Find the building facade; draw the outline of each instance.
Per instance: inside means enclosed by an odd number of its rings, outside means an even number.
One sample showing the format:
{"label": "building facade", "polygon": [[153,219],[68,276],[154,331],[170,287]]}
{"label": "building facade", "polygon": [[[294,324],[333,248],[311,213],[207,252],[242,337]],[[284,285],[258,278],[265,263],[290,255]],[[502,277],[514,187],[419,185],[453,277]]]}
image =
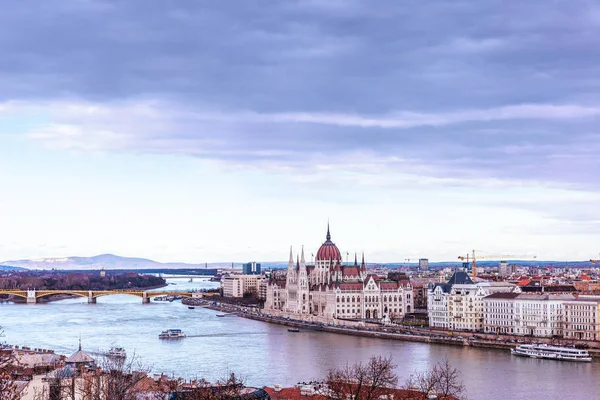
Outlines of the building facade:
{"label": "building facade", "polygon": [[429,265],[429,260],[426,258],[420,258],[419,261],[418,267],[419,271],[424,272],[428,271]]}
{"label": "building facade", "polygon": [[487,296],[494,293],[506,293],[515,291],[516,285],[505,282],[486,282],[474,283],[467,273],[460,271],[453,274],[448,283],[429,284],[427,302],[430,327],[453,330],[479,331],[484,329],[484,306],[483,299]]}
{"label": "building facade", "polygon": [[328,227],[326,239],[317,252],[314,265],[306,265],[303,247],[295,262],[291,248],[287,272],[273,275],[268,284],[264,311],[313,317],[322,320],[341,319],[354,320],[388,320],[399,319],[414,310],[412,288],[408,280],[383,279],[367,272],[364,255],[359,265],[356,254],[354,264],[344,264],[339,249],[331,240],[331,235]]}
{"label": "building facade", "polygon": [[242,297],[246,294],[260,297],[260,284],[265,278],[260,275],[254,275],[226,275],[221,278],[221,286],[224,297]]}
{"label": "building facade", "polygon": [[545,337],[566,337],[565,332],[566,321],[565,304],[570,303],[577,303],[575,296],[570,294],[524,293],[497,293],[484,298],[484,331],[492,333],[502,333],[526,336]]}
{"label": "building facade", "polygon": [[594,296],[582,296],[576,299],[563,302],[564,314],[564,337],[569,339],[580,340],[600,340],[600,297]]}

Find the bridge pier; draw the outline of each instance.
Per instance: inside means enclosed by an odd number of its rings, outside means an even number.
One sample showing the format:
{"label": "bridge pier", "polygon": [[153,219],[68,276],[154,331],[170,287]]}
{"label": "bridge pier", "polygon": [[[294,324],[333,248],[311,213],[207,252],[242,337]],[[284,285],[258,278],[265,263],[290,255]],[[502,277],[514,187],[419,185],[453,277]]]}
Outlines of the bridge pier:
{"label": "bridge pier", "polygon": [[96,297],[93,297],[93,293],[94,292],[90,291],[88,293],[88,304],[96,304],[97,302],[97,301]]}
{"label": "bridge pier", "polygon": [[150,296],[149,298],[147,292],[143,292],[142,303],[142,304],[146,304],[150,303]]}
{"label": "bridge pier", "polygon": [[36,292],[34,288],[33,290],[27,290],[27,304],[36,304],[37,302]]}

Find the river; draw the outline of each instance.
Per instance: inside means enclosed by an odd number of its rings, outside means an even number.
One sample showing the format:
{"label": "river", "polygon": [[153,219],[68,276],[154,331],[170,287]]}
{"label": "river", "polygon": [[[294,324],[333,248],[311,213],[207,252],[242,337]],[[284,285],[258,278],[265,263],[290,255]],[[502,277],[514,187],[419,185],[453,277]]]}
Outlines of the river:
{"label": "river", "polygon": [[[248,385],[257,386],[280,384],[290,386],[296,383],[322,378],[328,369],[367,360],[374,355],[393,355],[401,383],[413,372],[425,369],[447,357],[452,365],[461,371],[470,399],[586,399],[597,398],[600,391],[600,362],[572,363],[514,357],[504,350],[469,348],[358,337],[312,331],[288,332],[286,327],[232,316],[216,318],[217,312],[199,307],[191,310],[178,301],[142,304],[140,298],[124,295],[99,297],[97,304],[88,304],[85,298],[70,299],[36,305],[0,303],[0,322],[5,334],[4,341],[11,344],[54,349],[59,353],[70,355],[76,350],[81,336],[83,349],[94,352],[106,350],[115,345],[124,347],[129,355],[134,354],[153,371],[189,378],[203,377],[213,381],[232,371],[244,377]],[[168,279],[169,286],[160,290],[182,290],[212,288],[219,284],[206,280]],[[158,333],[169,328],[181,328],[189,337],[175,341],[158,340]]]}

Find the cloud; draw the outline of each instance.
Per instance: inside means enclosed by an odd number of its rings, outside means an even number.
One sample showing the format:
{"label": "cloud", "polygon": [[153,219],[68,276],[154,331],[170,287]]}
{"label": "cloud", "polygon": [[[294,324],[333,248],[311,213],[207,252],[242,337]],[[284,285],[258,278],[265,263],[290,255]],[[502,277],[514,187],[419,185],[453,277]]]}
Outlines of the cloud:
{"label": "cloud", "polygon": [[60,0],[35,5],[20,3],[4,8],[0,20],[0,114],[28,122],[27,136],[54,148],[67,149],[189,155],[236,168],[253,168],[294,175],[296,180],[336,178],[336,174],[368,184],[391,185],[409,180],[434,184],[486,186],[543,184],[597,189],[599,134],[597,129],[599,113],[597,67],[600,57],[588,49],[595,48],[600,31],[596,9],[584,0],[572,3],[531,1],[509,7],[499,1],[461,2],[431,1],[406,5],[392,0],[370,1],[307,0],[275,3],[261,0],[240,3],[183,1],[150,4],[146,1]]}
{"label": "cloud", "polygon": [[295,180],[319,180],[318,175],[345,174],[346,179],[392,186],[398,182],[418,181],[420,185],[467,185],[485,187],[501,186],[507,182],[519,186],[535,183],[579,187],[598,187],[596,176],[600,166],[597,155],[600,145],[600,137],[595,130],[600,107],[572,105],[523,105],[439,113],[399,111],[384,115],[336,114],[298,112],[278,113],[191,107],[186,105],[155,100],[129,100],[114,102],[67,101],[34,103],[26,102],[0,103],[1,114],[24,121],[46,119],[45,123],[32,124],[27,131],[28,137],[54,148],[87,151],[107,151],[187,155],[242,168],[253,168],[299,176]]}

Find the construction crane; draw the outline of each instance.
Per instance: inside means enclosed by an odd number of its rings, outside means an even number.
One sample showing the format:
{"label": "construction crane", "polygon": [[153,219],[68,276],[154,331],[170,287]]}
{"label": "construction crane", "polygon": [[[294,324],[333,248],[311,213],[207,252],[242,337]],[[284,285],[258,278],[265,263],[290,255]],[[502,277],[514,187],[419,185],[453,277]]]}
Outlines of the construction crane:
{"label": "construction crane", "polygon": [[470,258],[472,265],[472,278],[474,282],[477,275],[476,260],[489,259],[498,259],[503,260],[507,259],[524,258],[538,258],[534,255],[500,255],[492,254],[490,255],[476,256],[476,251],[472,249],[471,255],[467,254],[466,256],[460,256],[457,258],[468,263]]}

